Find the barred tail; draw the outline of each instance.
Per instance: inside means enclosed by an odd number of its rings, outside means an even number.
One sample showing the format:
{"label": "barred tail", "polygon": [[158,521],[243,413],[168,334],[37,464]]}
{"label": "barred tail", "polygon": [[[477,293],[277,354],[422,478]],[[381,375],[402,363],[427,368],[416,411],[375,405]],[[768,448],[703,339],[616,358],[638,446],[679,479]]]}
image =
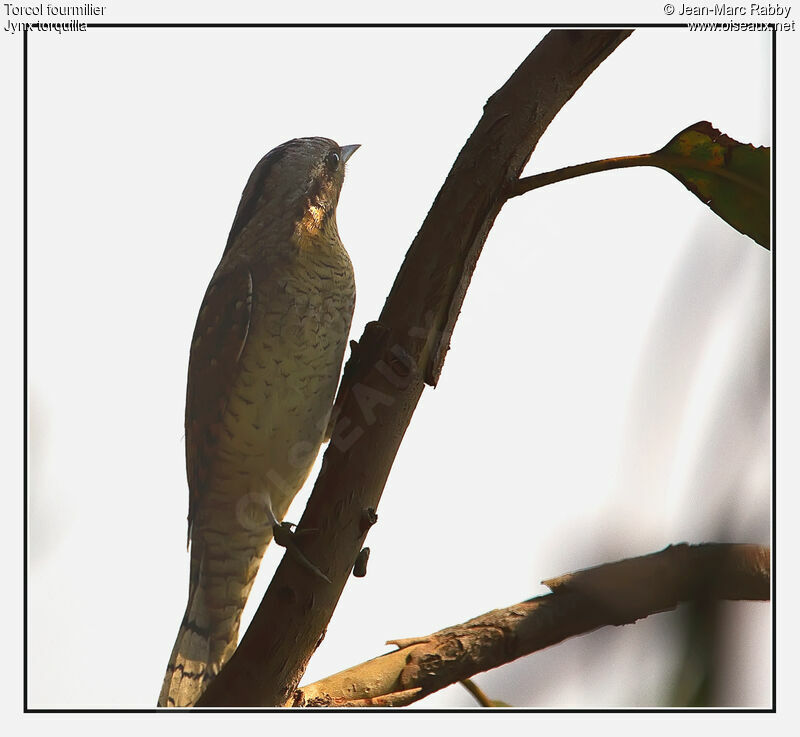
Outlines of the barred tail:
{"label": "barred tail", "polygon": [[191,618],[188,609],[182,621],[166,672],[158,702],[159,707],[186,707],[194,704],[221,667],[223,661],[213,662],[211,656],[211,637],[208,631],[200,628]]}
{"label": "barred tail", "polygon": [[168,665],[158,701],[160,707],[186,707],[194,704],[236,649],[241,616],[267,543],[271,537],[271,532],[265,541],[263,533],[234,550],[229,540],[224,542],[207,532],[201,545],[192,542],[192,571],[189,600]]}

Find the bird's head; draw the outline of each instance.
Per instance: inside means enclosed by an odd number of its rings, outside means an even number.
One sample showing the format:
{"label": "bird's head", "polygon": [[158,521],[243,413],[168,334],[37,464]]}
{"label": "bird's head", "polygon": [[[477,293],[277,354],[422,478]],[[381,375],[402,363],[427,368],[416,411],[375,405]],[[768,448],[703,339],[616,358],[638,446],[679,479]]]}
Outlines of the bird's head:
{"label": "bird's head", "polygon": [[344,178],[346,162],[360,144],[340,146],[333,140],[319,137],[293,139],[274,148],[262,158],[253,171],[244,190],[229,237],[227,249],[247,229],[254,233],[266,229],[273,230],[280,228],[288,236],[293,232],[302,239],[314,236],[336,226],[335,213]]}

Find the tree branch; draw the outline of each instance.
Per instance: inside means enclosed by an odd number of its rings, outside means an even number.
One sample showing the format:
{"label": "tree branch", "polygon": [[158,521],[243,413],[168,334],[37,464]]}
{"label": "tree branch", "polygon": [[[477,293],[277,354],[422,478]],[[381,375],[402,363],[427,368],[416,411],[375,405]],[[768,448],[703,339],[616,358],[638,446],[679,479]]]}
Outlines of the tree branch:
{"label": "tree branch", "polygon": [[317,480],[297,531],[303,535],[303,552],[333,583],[325,583],[285,555],[238,649],[200,699],[197,706],[268,706],[285,704],[292,695],[310,657],[320,643],[364,539],[404,433],[426,383],[435,385],[440,373],[451,334],[482,246],[496,217],[538,141],[554,117],[598,65],[632,32],[628,30],[551,31],[487,103],[476,129],[462,149],[407,254],[378,322],[370,322],[347,363],[337,404],[338,419]]}
{"label": "tree branch", "polygon": [[638,155],[610,158],[569,166],[519,179],[515,184],[508,198],[520,196],[535,189],[589,174],[624,168],[648,166],[657,166],[652,163],[653,154]]}
{"label": "tree branch", "polygon": [[765,546],[741,544],[714,544],[688,545],[683,543],[649,555],[608,563],[542,582],[554,592],[487,613],[462,624],[447,628],[426,637],[389,641],[399,649],[298,689],[293,703],[297,706],[370,706],[398,702],[405,706],[449,685],[570,638],[604,626],[629,624],[655,613],[674,609],[679,603],[697,599],[770,600],[770,550]]}

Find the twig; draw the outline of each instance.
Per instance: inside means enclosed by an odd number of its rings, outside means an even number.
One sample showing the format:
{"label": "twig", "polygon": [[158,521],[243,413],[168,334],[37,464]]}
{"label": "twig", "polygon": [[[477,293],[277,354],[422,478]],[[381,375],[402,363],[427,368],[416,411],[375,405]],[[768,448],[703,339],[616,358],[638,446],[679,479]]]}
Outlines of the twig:
{"label": "twig", "polygon": [[489,708],[493,707],[493,703],[472,679],[467,678],[460,681],[461,685],[472,695],[481,706]]}

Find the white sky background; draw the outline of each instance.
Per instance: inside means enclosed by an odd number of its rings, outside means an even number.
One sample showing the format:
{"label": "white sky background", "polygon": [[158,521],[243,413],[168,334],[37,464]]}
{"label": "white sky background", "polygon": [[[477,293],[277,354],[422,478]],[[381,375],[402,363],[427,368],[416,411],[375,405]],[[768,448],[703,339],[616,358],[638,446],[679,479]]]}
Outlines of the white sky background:
{"label": "white sky background", "polygon": [[[182,424],[189,341],[203,292],[223,249],[239,196],[253,165],[271,147],[295,136],[322,135],[363,146],[350,162],[338,214],[340,232],[355,265],[358,296],[351,338],[377,317],[407,248],[486,101],[541,39],[544,30],[108,29],[58,37],[33,35],[29,44],[29,410],[30,414],[29,705],[35,707],[153,707],[184,606],[188,582],[185,525],[187,499]],[[386,651],[385,639],[423,634],[541,593],[540,579],[682,541],[770,542],[769,254],[718,219],[668,174],[638,169],[594,175],[527,194],[505,205],[487,241],[459,319],[438,389],[426,389],[400,450],[367,542],[372,551],[367,578],[350,580],[305,683]],[[688,124],[704,118],[739,141],[770,145],[769,37],[642,29],[622,44],[559,114],[532,157],[528,174],[598,158],[656,150]],[[659,706],[683,654],[670,613],[576,639],[475,678],[490,695],[518,706],[566,707]],[[768,706],[771,690],[769,604],[730,604],[723,697],[729,704]],[[248,622],[283,551],[271,545],[245,615]],[[472,698],[458,685],[430,697],[419,706],[472,707]],[[150,16],[140,20],[272,20],[260,17]],[[286,518],[299,520],[315,472]]]}

